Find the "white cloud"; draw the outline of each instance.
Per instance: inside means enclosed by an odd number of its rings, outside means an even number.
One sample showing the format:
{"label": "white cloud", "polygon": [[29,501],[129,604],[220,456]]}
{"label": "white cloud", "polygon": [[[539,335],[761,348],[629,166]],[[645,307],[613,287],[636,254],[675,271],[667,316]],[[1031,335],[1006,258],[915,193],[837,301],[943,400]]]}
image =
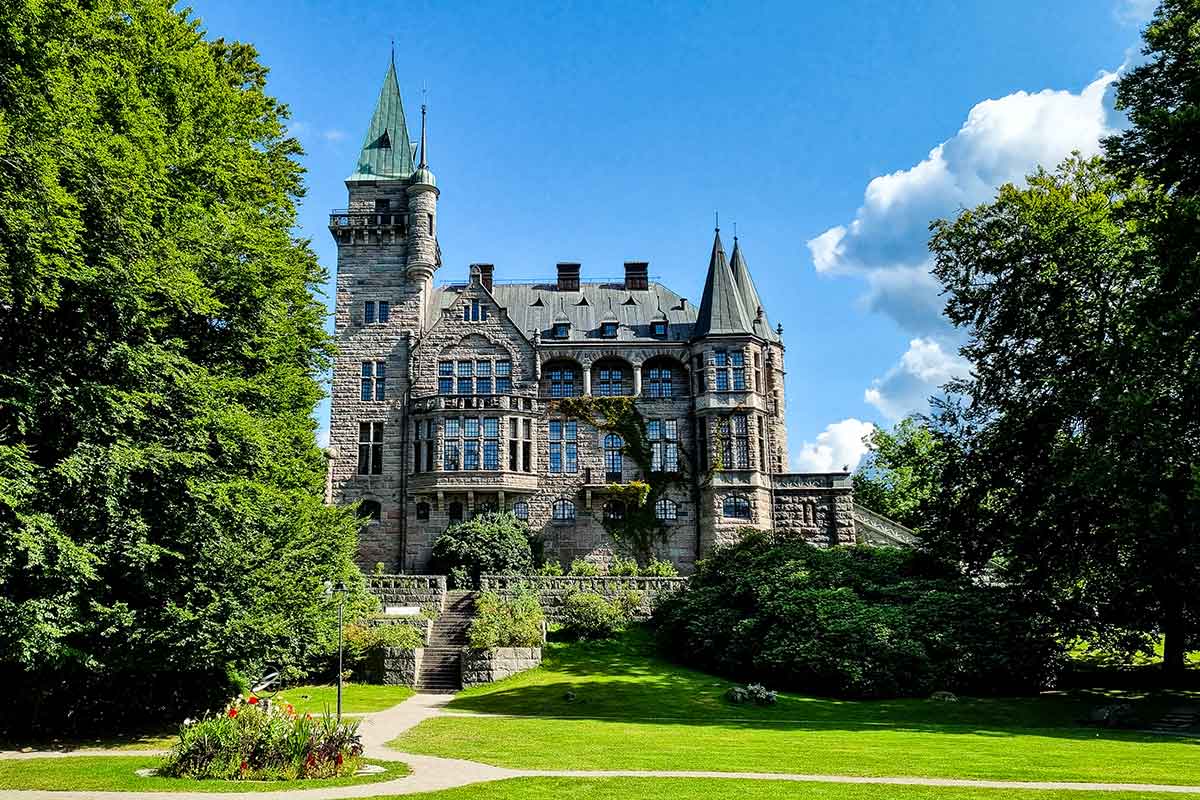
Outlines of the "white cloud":
{"label": "white cloud", "polygon": [[1158,0],[1119,0],[1114,12],[1117,19],[1124,24],[1141,25],[1149,21],[1158,5]]}
{"label": "white cloud", "polygon": [[801,472],[832,472],[855,469],[859,461],[868,449],[863,439],[874,430],[875,426],[871,423],[849,418],[829,425],[816,438],[816,442],[804,442],[794,460],[796,469]]}
{"label": "white cloud", "polygon": [[327,429],[318,429],[316,433],[316,438],[318,446],[322,448],[328,447],[329,443],[330,431]]}
{"label": "white cloud", "polygon": [[889,419],[895,421],[915,411],[926,410],[929,397],[942,385],[955,378],[964,377],[969,374],[970,364],[955,352],[947,352],[939,342],[929,337],[910,340],[908,350],[901,356],[900,361],[881,378],[876,378],[864,393],[864,400],[874,406]]}
{"label": "white cloud", "polygon": [[[825,275],[858,277],[867,287],[861,301],[867,308],[891,318],[911,339],[902,359],[865,391],[866,400],[891,419],[927,409],[927,398],[950,377],[964,373],[968,366],[956,353],[962,336],[943,316],[944,299],[931,273],[928,246],[930,220],[954,216],[960,209],[988,201],[1002,183],[1020,184],[1039,164],[1051,169],[1076,149],[1086,156],[1100,152],[1100,140],[1118,125],[1108,95],[1117,72],[1104,72],[1079,92],[1046,89],[1038,92],[1020,91],[976,104],[953,137],[933,147],[925,158],[912,167],[876,177],[865,188],[863,202],[850,222],[832,227],[806,242],[816,271]],[[1148,7],[1139,0],[1126,0],[1128,6]]]}
{"label": "white cloud", "polygon": [[328,129],[321,133],[322,138],[331,142],[336,142],[344,140],[347,136],[346,132],[339,129]]}

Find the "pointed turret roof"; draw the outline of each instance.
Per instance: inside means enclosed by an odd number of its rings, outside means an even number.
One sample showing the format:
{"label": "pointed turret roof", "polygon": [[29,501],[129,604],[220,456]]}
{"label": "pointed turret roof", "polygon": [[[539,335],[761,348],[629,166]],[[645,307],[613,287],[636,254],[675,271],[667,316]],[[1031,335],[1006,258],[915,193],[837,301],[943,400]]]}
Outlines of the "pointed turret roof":
{"label": "pointed turret roof", "polygon": [[[730,267],[736,284],[738,288],[742,305],[748,316],[755,334],[769,341],[777,341],[778,337],[775,331],[771,328],[761,301],[742,254],[737,235],[733,238],[735,243],[730,262]],[[761,317],[758,313],[762,311]]]}
{"label": "pointed turret roof", "polygon": [[694,338],[716,334],[752,334],[751,318],[744,309],[739,290],[725,256],[719,233],[717,229],[697,319],[693,332]]}
{"label": "pointed turret roof", "polygon": [[407,178],[414,172],[412,146],[408,133],[395,68],[394,61],[389,64],[370,125],[364,140],[355,170],[348,180],[379,180]]}

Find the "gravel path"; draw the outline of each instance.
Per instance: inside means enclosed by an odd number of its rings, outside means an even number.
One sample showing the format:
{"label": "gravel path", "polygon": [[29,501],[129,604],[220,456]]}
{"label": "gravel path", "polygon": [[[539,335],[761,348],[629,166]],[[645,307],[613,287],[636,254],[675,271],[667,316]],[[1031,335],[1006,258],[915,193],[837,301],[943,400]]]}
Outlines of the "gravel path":
{"label": "gravel path", "polygon": [[[417,694],[392,708],[365,716],[360,729],[367,758],[404,762],[412,768],[411,774],[401,779],[350,786],[265,792],[223,793],[177,792],[111,792],[22,790],[0,792],[5,800],[271,800],[319,800],[416,794],[483,782],[524,777],[602,778],[621,777],[743,779],[826,783],[1078,791],[1114,791],[1200,795],[1200,786],[1179,786],[1151,784],[980,780],[909,777],[882,777],[698,771],[568,770],[525,770],[496,767],[471,761],[405,753],[386,748],[386,743],[426,719],[444,714],[443,707],[453,696],[446,694]],[[0,759],[13,759],[99,755],[149,756],[162,751],[80,750],[62,753],[35,753],[0,752]]]}

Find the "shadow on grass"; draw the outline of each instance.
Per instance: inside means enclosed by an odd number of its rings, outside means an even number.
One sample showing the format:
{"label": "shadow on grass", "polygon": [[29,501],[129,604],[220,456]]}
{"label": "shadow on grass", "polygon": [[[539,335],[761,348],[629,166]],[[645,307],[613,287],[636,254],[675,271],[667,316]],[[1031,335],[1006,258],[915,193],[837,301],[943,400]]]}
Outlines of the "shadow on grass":
{"label": "shadow on grass", "polygon": [[775,706],[734,705],[724,698],[732,682],[668,661],[657,654],[649,632],[636,628],[615,641],[583,643],[550,643],[545,649],[543,667],[500,682],[462,692],[448,705],[452,711],[595,720],[791,730],[897,730],[915,732],[964,733],[1002,737],[1025,734],[1074,739],[1161,742],[1178,742],[1190,739],[1102,728],[1084,724],[1092,710],[1120,699],[1134,703],[1147,725],[1166,711],[1196,698],[1186,693],[1145,693],[1139,696],[1117,695],[1107,690],[1079,690],[1020,698],[959,698],[958,702],[942,702],[924,699],[846,700],[781,693]]}

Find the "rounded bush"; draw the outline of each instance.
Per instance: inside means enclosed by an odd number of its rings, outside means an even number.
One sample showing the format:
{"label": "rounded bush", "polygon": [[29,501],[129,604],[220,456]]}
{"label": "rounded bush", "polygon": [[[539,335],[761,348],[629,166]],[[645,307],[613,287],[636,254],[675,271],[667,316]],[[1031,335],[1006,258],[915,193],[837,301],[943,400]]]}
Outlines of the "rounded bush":
{"label": "rounded bush", "polygon": [[534,557],[531,533],[525,522],[506,512],[485,514],[451,526],[436,539],[433,545],[430,566],[434,573],[461,576],[456,578],[456,584],[465,577],[476,586],[481,574],[531,574],[534,569]]}
{"label": "rounded bush", "polygon": [[569,637],[586,640],[611,638],[626,626],[628,618],[621,607],[607,601],[599,594],[588,592],[576,592],[566,598],[563,609],[563,622],[564,630]]}

